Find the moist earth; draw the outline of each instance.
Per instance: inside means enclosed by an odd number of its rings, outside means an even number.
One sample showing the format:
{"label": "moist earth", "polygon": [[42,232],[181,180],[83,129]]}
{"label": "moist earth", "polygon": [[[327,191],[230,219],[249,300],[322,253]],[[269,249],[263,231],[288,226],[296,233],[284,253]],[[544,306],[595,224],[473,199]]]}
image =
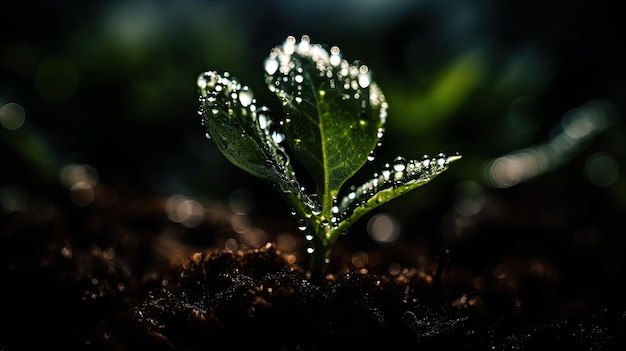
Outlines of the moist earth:
{"label": "moist earth", "polygon": [[[0,334],[0,350],[23,350],[45,345],[72,350],[209,350],[230,349],[305,350],[441,349],[488,350],[524,350],[564,348],[570,350],[616,350],[625,347],[626,310],[618,297],[624,295],[617,290],[604,300],[595,296],[566,297],[549,274],[540,274],[524,260],[508,259],[508,279],[489,279],[466,267],[450,264],[455,255],[425,256],[416,264],[392,265],[384,259],[375,266],[353,265],[354,249],[339,244],[334,250],[323,281],[312,283],[305,268],[298,262],[307,261],[301,245],[289,253],[281,249],[279,230],[267,230],[267,242],[253,247],[233,239],[235,233],[226,228],[228,214],[216,210],[210,222],[189,231],[168,221],[162,213],[162,202],[126,206],[123,212],[115,209],[83,209],[76,213],[67,213],[52,205],[32,211],[3,215],[0,250],[3,264],[2,330]],[[369,257],[389,257],[384,248],[369,250]],[[83,218],[80,226],[73,226],[70,218]],[[420,249],[405,246],[408,251]]]}

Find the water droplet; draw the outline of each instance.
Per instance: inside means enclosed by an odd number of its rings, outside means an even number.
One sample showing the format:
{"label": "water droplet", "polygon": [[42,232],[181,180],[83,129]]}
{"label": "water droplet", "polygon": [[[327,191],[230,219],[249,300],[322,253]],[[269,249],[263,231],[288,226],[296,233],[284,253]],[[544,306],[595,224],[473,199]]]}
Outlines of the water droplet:
{"label": "water droplet", "polygon": [[365,65],[361,65],[359,68],[358,81],[358,85],[362,88],[366,88],[370,85],[371,81],[371,78],[368,67]]}
{"label": "water droplet", "polygon": [[271,136],[274,142],[278,144],[279,144],[285,140],[285,135],[281,133],[274,131],[271,134]]}
{"label": "water droplet", "polygon": [[293,217],[295,217],[297,214],[296,210],[293,208],[290,210],[290,215]]}
{"label": "water droplet", "polygon": [[295,50],[295,46],[296,40],[294,36],[288,36],[285,41],[282,47],[284,52],[288,55],[292,55]]}
{"label": "water droplet", "polygon": [[239,100],[242,106],[246,107],[250,105],[252,103],[253,99],[253,94],[251,90],[247,87],[243,87],[243,88],[239,93]]}
{"label": "water droplet", "polygon": [[383,128],[378,128],[377,133],[377,138],[381,139],[384,135],[385,129]]}
{"label": "water droplet", "polygon": [[297,223],[297,227],[299,231],[304,232],[308,229],[308,226],[305,220],[303,219],[299,219]]}
{"label": "water droplet", "polygon": [[208,93],[204,101],[205,101],[206,104],[210,106],[214,106],[217,101],[217,97],[215,93],[211,92],[209,93]]}
{"label": "water droplet", "polygon": [[369,162],[373,162],[375,160],[376,156],[376,155],[374,151],[371,151],[367,157],[367,159]]}
{"label": "water droplet", "polygon": [[205,89],[207,84],[207,80],[204,73],[203,73],[199,75],[197,79],[197,86],[201,89]]}
{"label": "water droplet", "polygon": [[214,88],[217,81],[218,77],[217,73],[213,71],[208,71],[200,74],[197,79],[197,84],[200,89],[204,90],[208,89],[212,89]]}
{"label": "water droplet", "polygon": [[381,169],[381,174],[382,180],[387,181],[390,179],[391,173],[391,166],[389,163],[385,163],[382,170]]}
{"label": "water droplet", "polygon": [[264,65],[265,70],[267,74],[272,75],[277,71],[279,67],[279,63],[277,59],[273,57],[269,57],[271,58],[266,59]]}
{"label": "water droplet", "polygon": [[297,49],[299,53],[303,54],[307,54],[309,53],[311,48],[310,45],[310,39],[308,35],[304,35],[301,37],[301,41],[298,45]]}
{"label": "water droplet", "polygon": [[406,169],[407,161],[404,157],[399,156],[395,158],[393,162],[393,169],[397,172],[402,172]]}
{"label": "water droplet", "polygon": [[332,46],[330,50],[330,56],[329,61],[332,66],[338,66],[341,64],[342,60],[341,61],[340,51],[339,47],[335,46]]}
{"label": "water droplet", "polygon": [[439,153],[437,156],[437,164],[441,167],[445,166],[448,161],[447,160],[447,155],[443,153]]}
{"label": "water droplet", "polygon": [[[306,204],[306,208],[310,209],[313,214],[317,215],[321,214],[322,208],[322,207],[317,194],[312,194],[305,197]],[[305,192],[304,188],[301,192]]]}
{"label": "water droplet", "polygon": [[263,130],[267,129],[269,127],[270,123],[269,117],[267,114],[263,113],[259,113],[258,116],[258,121],[259,127]]}
{"label": "water droplet", "polygon": [[359,85],[358,81],[354,80],[353,80],[351,81],[350,82],[350,86],[353,90],[357,90],[359,86]]}
{"label": "water droplet", "polygon": [[210,134],[207,132],[206,134],[205,132],[205,137],[210,140],[211,138]]}
{"label": "water droplet", "polygon": [[311,254],[315,252],[315,249],[313,245],[311,244],[313,243],[308,242],[307,245],[306,250],[308,254]]}

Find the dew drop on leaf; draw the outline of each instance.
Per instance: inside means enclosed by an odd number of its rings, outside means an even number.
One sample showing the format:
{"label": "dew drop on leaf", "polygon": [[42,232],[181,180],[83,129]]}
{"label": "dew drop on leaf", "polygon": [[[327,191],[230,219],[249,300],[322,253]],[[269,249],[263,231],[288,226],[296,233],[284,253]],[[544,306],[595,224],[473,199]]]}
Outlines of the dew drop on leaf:
{"label": "dew drop on leaf", "polygon": [[272,75],[277,71],[279,67],[279,63],[277,59],[274,57],[269,57],[265,62],[264,67],[265,65],[265,70],[267,74]]}
{"label": "dew drop on leaf", "polygon": [[444,166],[448,162],[447,158],[448,159],[447,155],[443,153],[439,153],[437,156],[437,164],[440,166]]}
{"label": "dew drop on leaf", "polygon": [[299,219],[297,223],[297,227],[299,231],[303,232],[307,231],[308,227],[308,226],[305,220],[303,219]]}
{"label": "dew drop on leaf", "polygon": [[365,65],[361,65],[359,69],[358,80],[358,85],[362,88],[366,88],[370,85],[371,79],[371,78],[368,67]]}
{"label": "dew drop on leaf", "polygon": [[377,138],[381,139],[383,137],[385,129],[383,128],[379,128],[377,132]]}
{"label": "dew drop on leaf", "polygon": [[310,241],[306,243],[308,244],[307,245],[306,250],[308,254],[311,254],[315,252],[315,249],[312,243]]}
{"label": "dew drop on leaf", "polygon": [[266,114],[264,113],[259,113],[258,115],[258,119],[259,127],[263,130],[267,129],[269,125],[269,121]]}
{"label": "dew drop on leaf", "polygon": [[337,66],[341,63],[340,48],[336,46],[332,46],[330,50],[331,55],[330,58],[330,62],[332,66]]}
{"label": "dew drop on leaf", "polygon": [[390,179],[391,173],[390,165],[387,162],[384,166],[384,167],[381,172],[382,177],[384,181],[388,181]]}
{"label": "dew drop on leaf", "polygon": [[371,151],[368,155],[367,159],[369,162],[373,162],[375,160],[376,156],[375,152],[373,151]]}
{"label": "dew drop on leaf", "polygon": [[218,77],[217,73],[213,71],[208,71],[200,74],[197,79],[197,84],[200,89],[203,89],[210,90],[214,88],[216,83],[217,83]]}
{"label": "dew drop on leaf", "polygon": [[239,93],[239,100],[242,106],[246,107],[250,105],[252,103],[253,99],[253,95],[252,93],[247,86],[242,88],[242,89]]}
{"label": "dew drop on leaf", "polygon": [[273,131],[271,134],[271,136],[275,143],[279,144],[284,141],[285,137],[286,136],[282,133],[278,133],[280,132]]}
{"label": "dew drop on leaf", "polygon": [[407,161],[404,157],[400,156],[396,157],[393,163],[393,169],[397,172],[402,172],[406,169]]}

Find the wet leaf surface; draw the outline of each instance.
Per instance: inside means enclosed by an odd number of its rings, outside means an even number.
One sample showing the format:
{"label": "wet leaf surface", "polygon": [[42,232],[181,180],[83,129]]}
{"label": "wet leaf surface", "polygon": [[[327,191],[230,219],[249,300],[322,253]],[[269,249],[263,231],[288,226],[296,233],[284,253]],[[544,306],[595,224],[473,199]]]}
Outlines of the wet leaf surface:
{"label": "wet leaf surface", "polygon": [[351,63],[341,57],[340,49],[335,46],[329,50],[318,44],[311,43],[308,36],[304,36],[299,43],[294,37],[288,37],[283,45],[273,49],[265,62],[267,83],[270,89],[276,93],[283,103],[286,141],[297,158],[314,178],[317,184],[319,197],[329,196],[336,197],[343,183],[357,172],[365,163],[370,152],[374,149],[382,134],[387,114],[387,105],[383,93],[371,79],[371,73],[368,67],[358,61]]}

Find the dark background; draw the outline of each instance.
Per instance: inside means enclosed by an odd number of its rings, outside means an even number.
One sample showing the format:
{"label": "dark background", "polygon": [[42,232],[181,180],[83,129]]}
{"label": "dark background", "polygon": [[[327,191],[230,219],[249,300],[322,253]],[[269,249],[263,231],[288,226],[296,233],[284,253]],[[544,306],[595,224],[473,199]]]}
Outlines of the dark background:
{"label": "dark background", "polygon": [[[312,42],[339,46],[348,61],[359,59],[368,65],[390,104],[387,130],[375,162],[364,167],[365,177],[398,155],[418,159],[423,154],[460,152],[464,158],[431,183],[374,211],[395,216],[401,229],[401,239],[384,247],[417,240],[433,255],[449,248],[454,263],[477,271],[512,258],[546,260],[557,266],[564,288],[596,298],[619,297],[614,289],[623,271],[624,232],[623,217],[626,213],[626,131],[622,116],[626,94],[621,13],[609,1],[355,1],[276,1],[262,2],[226,1],[3,2],[0,23],[0,104],[16,103],[25,110],[24,125],[14,130],[0,125],[0,161],[1,221],[6,223],[23,214],[54,206],[63,217],[72,240],[86,247],[93,241],[106,249],[112,239],[82,235],[94,223],[86,221],[88,211],[134,205],[137,201],[181,195],[206,206],[217,203],[227,206],[235,189],[248,189],[256,206],[247,214],[256,225],[280,221],[284,230],[296,230],[288,208],[274,189],[230,164],[205,137],[197,112],[196,76],[206,70],[227,71],[252,88],[260,102],[280,112],[280,103],[264,86],[263,61],[271,48],[282,43],[287,35],[310,35]],[[515,186],[497,187],[486,174],[489,161],[516,151],[544,144],[558,133],[564,116],[596,98],[611,104],[613,124],[575,149],[563,162]],[[64,166],[82,165],[98,173],[92,188],[99,191],[93,201],[77,202],[63,177]],[[341,242],[355,250],[380,246],[365,234],[368,215]],[[17,235],[12,226],[3,225],[0,234],[5,243],[13,243]],[[213,231],[193,236],[193,244],[210,244]],[[2,270],[13,267],[19,258],[5,255]],[[155,211],[165,216],[166,210],[159,204]],[[105,224],[95,232],[106,233],[109,227]],[[118,235],[112,230],[105,237]]]}

